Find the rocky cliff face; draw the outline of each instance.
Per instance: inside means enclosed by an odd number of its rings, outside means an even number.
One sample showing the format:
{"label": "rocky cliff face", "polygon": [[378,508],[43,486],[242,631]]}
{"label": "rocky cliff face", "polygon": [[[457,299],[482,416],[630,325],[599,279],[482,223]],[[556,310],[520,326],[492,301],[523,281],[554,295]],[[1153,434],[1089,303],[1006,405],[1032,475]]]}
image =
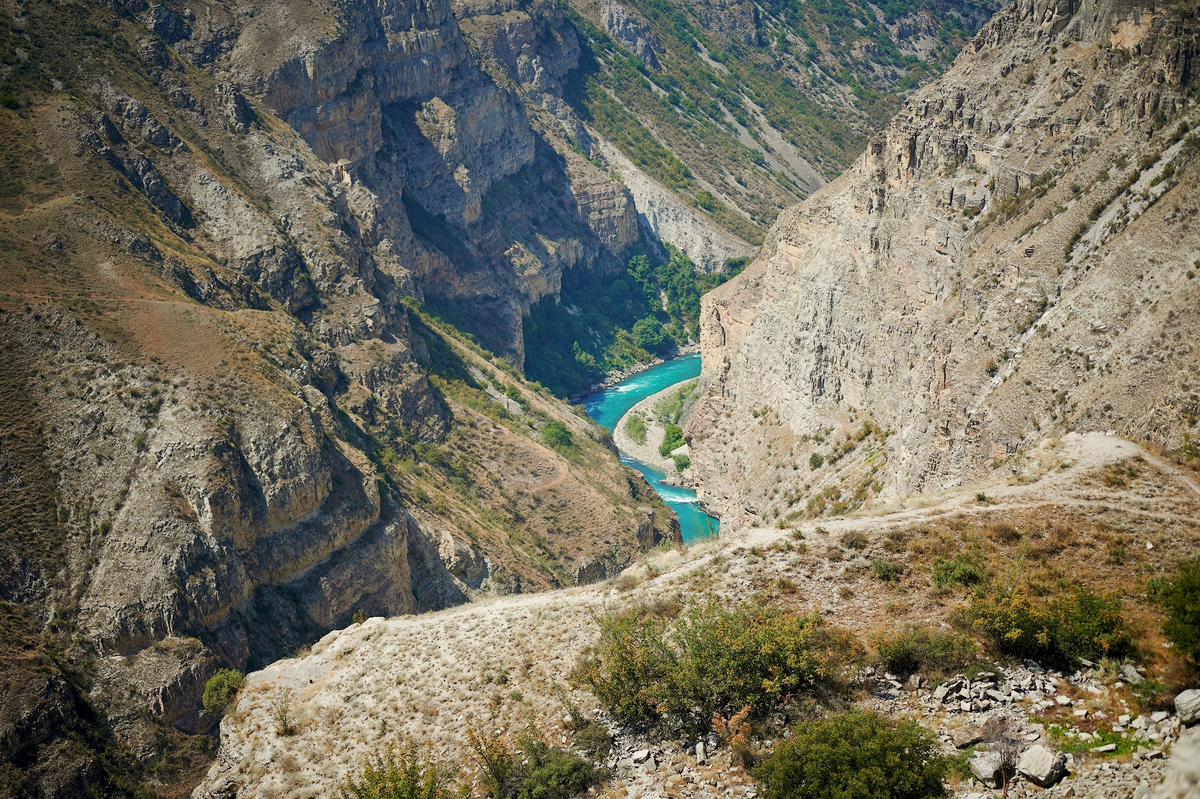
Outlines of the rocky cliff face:
{"label": "rocky cliff face", "polygon": [[457,307],[469,328],[493,349],[522,363],[521,318],[531,303],[558,290],[564,268],[612,265],[638,237],[632,201],[613,183],[590,174],[578,182],[563,155],[562,135],[537,125],[539,111],[525,107],[532,97],[553,97],[578,54],[576,37],[555,6],[545,3],[484,4],[437,2],[411,8],[345,1],[316,16],[301,2],[241,16],[232,8],[219,10],[227,17],[176,46],[225,73],[242,92],[257,98],[300,134],[317,155],[372,192],[377,208],[367,240],[413,254],[403,266],[406,282],[420,297]]}
{"label": "rocky cliff face", "polygon": [[706,296],[703,324],[704,394],[689,425],[692,459],[708,502],[737,518],[753,521],[846,512],[878,498],[970,483],[1006,466],[1007,458],[1055,430],[1109,430],[1187,450],[1200,400],[1195,383],[1200,230],[1194,225],[1200,185],[1196,68],[1200,23],[1193,3],[1024,0],[997,14],[943,77],[915,95],[850,171],[778,220],[759,259],[743,275]]}
{"label": "rocky cliff face", "polygon": [[[459,332],[425,312],[421,299],[450,313],[468,307],[499,349],[519,360],[520,308],[555,288],[561,269],[601,267],[638,236],[628,197],[601,180],[569,185],[562,160],[529,123],[515,92],[485,73],[460,37],[449,4],[306,6],[147,4],[127,1],[111,8],[33,3],[5,17],[5,48],[20,47],[36,74],[6,69],[2,137],[15,145],[7,161],[1,202],[0,403],[4,434],[0,466],[0,613],[6,699],[0,718],[0,793],[66,796],[134,790],[152,762],[168,786],[195,780],[187,753],[206,754],[182,735],[211,730],[218,717],[199,707],[204,684],[218,667],[256,668],[346,624],[356,612],[393,615],[446,607],[482,593],[505,593],[602,578],[676,530],[665,506],[619,461],[602,433]],[[557,451],[543,444],[540,430],[551,421],[565,426],[574,443]]]}

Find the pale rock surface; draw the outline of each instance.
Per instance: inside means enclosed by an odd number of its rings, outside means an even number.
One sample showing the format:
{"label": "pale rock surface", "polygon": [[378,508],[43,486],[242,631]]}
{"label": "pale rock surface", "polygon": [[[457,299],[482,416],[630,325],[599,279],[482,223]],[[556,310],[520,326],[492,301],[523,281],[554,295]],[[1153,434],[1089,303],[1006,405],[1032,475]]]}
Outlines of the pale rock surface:
{"label": "pale rock surface", "polygon": [[1189,726],[1200,722],[1200,690],[1194,689],[1189,689],[1177,695],[1175,699],[1175,708],[1181,723]]}
{"label": "pale rock surface", "polygon": [[1196,370],[1200,283],[1186,276],[1200,257],[1200,232],[1191,221],[1200,202],[1199,165],[1175,137],[1196,132],[1200,119],[1184,92],[1196,47],[1196,20],[1179,6],[1109,0],[1023,0],[996,14],[945,75],[912,96],[891,125],[848,172],[778,219],[757,261],[738,277],[706,295],[702,313],[703,393],[687,428],[702,499],[730,520],[763,523],[784,515],[844,512],[878,501],[982,481],[1014,453],[1032,446],[1050,431],[1109,430],[1178,447],[1188,413],[1200,411],[1200,387],[1185,377]]}
{"label": "pale rock surface", "polygon": [[1066,771],[1066,757],[1061,754],[1041,745],[1034,745],[1025,751],[1021,756],[1017,764],[1017,772],[1039,786],[1048,787],[1062,778]]}

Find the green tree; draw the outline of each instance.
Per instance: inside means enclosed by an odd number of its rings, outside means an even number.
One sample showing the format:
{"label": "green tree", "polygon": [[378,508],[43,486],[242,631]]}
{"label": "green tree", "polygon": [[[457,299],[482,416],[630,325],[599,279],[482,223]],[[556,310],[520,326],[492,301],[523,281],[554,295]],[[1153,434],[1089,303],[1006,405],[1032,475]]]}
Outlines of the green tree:
{"label": "green tree", "polygon": [[795,728],[793,738],[780,743],[775,752],[751,772],[763,783],[762,799],[929,799],[946,796],[943,781],[949,766],[933,734],[911,721],[893,722],[873,713],[855,713],[841,715]]}
{"label": "green tree", "polygon": [[1195,666],[1200,666],[1200,557],[1182,563],[1173,579],[1153,586],[1155,595],[1168,613],[1163,625],[1164,635],[1175,645],[1180,653],[1190,658]]}
{"label": "green tree", "polygon": [[207,682],[202,695],[202,703],[205,710],[209,712],[217,712],[222,711],[231,703],[245,683],[245,676],[240,672],[233,669],[224,668],[217,671]]}
{"label": "green tree", "polygon": [[554,449],[559,450],[568,450],[574,447],[573,435],[562,422],[552,421],[546,424],[542,430],[541,436],[544,443]]}

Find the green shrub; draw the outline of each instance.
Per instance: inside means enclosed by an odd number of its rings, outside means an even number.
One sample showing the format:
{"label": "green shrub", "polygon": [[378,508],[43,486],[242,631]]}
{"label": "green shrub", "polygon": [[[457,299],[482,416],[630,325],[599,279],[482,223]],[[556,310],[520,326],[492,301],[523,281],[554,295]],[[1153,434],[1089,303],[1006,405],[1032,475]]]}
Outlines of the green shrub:
{"label": "green shrub", "polygon": [[523,779],[514,799],[567,799],[586,793],[588,788],[603,781],[604,774],[588,761],[573,752],[550,746],[539,740],[525,738],[520,742],[525,761],[522,765]]}
{"label": "green shrub", "polygon": [[932,569],[933,582],[940,588],[949,588],[955,585],[971,586],[983,582],[985,575],[982,569],[961,556],[948,560],[938,558]]}
{"label": "green shrub", "polygon": [[237,670],[224,668],[217,671],[207,682],[202,695],[202,705],[207,712],[218,712],[223,710],[231,703],[245,683],[245,676]]}
{"label": "green shrub", "polygon": [[817,452],[810,453],[809,460],[810,470],[814,471],[821,467],[824,463],[824,456]]}
{"label": "green shrub", "polygon": [[966,612],[966,617],[974,631],[982,636],[999,652],[1065,666],[1073,666],[1082,658],[1097,660],[1103,657],[1120,657],[1128,648],[1128,633],[1120,614],[1120,603],[1116,597],[1099,595],[1087,588],[1078,588],[1071,596],[1044,603],[1036,603],[1029,598],[1025,589],[1019,586],[1010,590],[996,590],[975,596]]}
{"label": "green shrub", "polygon": [[833,680],[840,672],[841,664],[861,655],[859,644],[848,634],[825,626],[818,616],[805,616],[746,606],[728,609],[715,602],[691,607],[671,624],[661,617],[641,617],[635,610],[599,619],[601,633],[595,657],[575,674],[576,682],[588,687],[621,721],[644,728],[664,722],[671,729],[705,730],[715,712],[728,716],[748,705],[756,713],[766,712],[790,695]]}
{"label": "green shrub", "polygon": [[775,752],[751,773],[763,783],[762,799],[930,799],[947,795],[943,784],[949,765],[934,735],[913,721],[894,722],[873,713],[849,713],[797,727],[792,739],[780,743]]}
{"label": "green shrub", "polygon": [[453,795],[447,786],[450,780],[450,772],[446,767],[420,757],[413,744],[402,747],[393,747],[367,764],[362,773],[356,778],[348,779],[340,788],[341,799],[450,799]]}
{"label": "green shrub", "polygon": [[890,672],[903,675],[919,672],[927,674],[945,674],[953,671],[970,661],[976,650],[976,645],[967,637],[952,633],[945,633],[910,624],[902,630],[891,635],[884,634],[877,638],[875,644],[881,664]]}
{"label": "green shrub", "polygon": [[684,453],[679,455],[673,456],[674,465],[677,472],[682,472],[690,467],[690,457]]}
{"label": "green shrub", "polygon": [[1168,613],[1163,626],[1164,634],[1184,657],[1190,657],[1194,665],[1200,666],[1200,557],[1181,564],[1175,576],[1171,580],[1159,582],[1151,586],[1152,592]]}
{"label": "green shrub", "polygon": [[877,577],[884,582],[893,582],[899,578],[903,570],[901,565],[881,558],[876,558],[872,563],[872,568]]}
{"label": "green shrub", "polygon": [[640,445],[645,444],[647,432],[644,419],[640,415],[632,414],[627,418],[624,428],[627,435],[636,443]]}
{"label": "green shrub", "polygon": [[541,433],[543,443],[552,448],[559,451],[569,450],[574,448],[574,443],[572,434],[562,422],[555,421],[551,421],[544,426]]}
{"label": "green shrub", "polygon": [[671,452],[686,443],[683,437],[681,428],[676,424],[669,422],[665,425],[664,437],[663,441],[659,447],[659,454],[665,457],[669,456]]}
{"label": "green shrub", "polygon": [[603,781],[605,773],[577,754],[546,744],[532,727],[529,732],[518,739],[516,752],[505,737],[474,730],[468,730],[468,740],[474,761],[480,770],[479,780],[488,799],[568,799],[586,792],[588,788]]}

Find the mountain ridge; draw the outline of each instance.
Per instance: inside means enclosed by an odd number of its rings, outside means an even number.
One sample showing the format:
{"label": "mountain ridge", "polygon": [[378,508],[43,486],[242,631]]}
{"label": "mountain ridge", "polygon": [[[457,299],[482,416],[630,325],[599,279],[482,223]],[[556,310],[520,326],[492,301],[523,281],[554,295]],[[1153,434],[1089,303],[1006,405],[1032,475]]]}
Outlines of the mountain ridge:
{"label": "mountain ridge", "polygon": [[[1111,429],[1185,449],[1194,416],[1157,414],[1160,403],[1189,409],[1196,400],[1186,376],[1195,356],[1186,344],[1160,349],[1154,342],[1184,336],[1196,319],[1185,311],[1196,284],[1187,277],[1200,245],[1186,215],[1195,201],[1194,77],[1195,17],[1178,4],[1153,11],[1125,3],[1022,3],[998,13],[946,75],[910,100],[893,125],[841,179],[781,216],[755,265],[706,296],[702,323],[703,393],[689,425],[693,461],[707,501],[746,520],[809,515],[930,488],[984,481],[1011,455],[1048,431]],[[1153,351],[1164,381],[1144,381],[1145,358]],[[1123,281],[1134,281],[1136,307],[1116,287]],[[838,482],[854,494],[834,500]]]}

